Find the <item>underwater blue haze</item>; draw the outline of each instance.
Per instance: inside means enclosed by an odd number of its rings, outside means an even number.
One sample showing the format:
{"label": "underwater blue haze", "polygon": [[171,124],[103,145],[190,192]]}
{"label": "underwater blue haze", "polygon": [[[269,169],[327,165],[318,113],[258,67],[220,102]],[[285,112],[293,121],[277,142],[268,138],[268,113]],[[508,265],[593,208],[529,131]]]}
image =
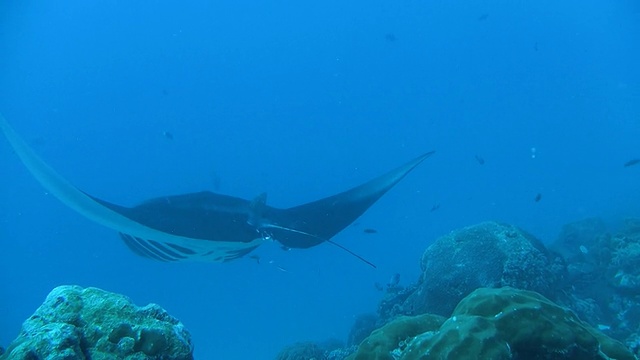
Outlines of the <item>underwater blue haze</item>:
{"label": "underwater blue haze", "polygon": [[258,248],[261,264],[247,257],[226,263],[162,263],[139,257],[127,249],[115,232],[89,221],[46,193],[27,171],[4,139],[0,143],[0,345],[7,346],[53,286],[65,284],[92,286],[127,295],[139,306],[153,301],[181,320],[193,335],[197,359],[271,359],[284,345],[303,340],[345,339],[356,315],[373,310],[383,294],[373,287],[399,272],[403,284],[418,277],[420,254],[436,238],[455,229],[491,219],[519,225],[547,243],[554,240],[563,224],[595,215],[614,223],[628,216],[640,217],[640,167],[622,165],[640,154],[640,2],[628,0],[456,1],[425,0],[379,1],[39,1],[4,0],[0,4],[0,111],[45,161],[80,189],[111,202],[128,206],[158,196],[208,190],[250,199],[265,191],[271,206],[289,207],[331,195],[364,182],[432,149],[437,151],[334,240],[379,266],[375,270],[329,243],[305,250],[282,251],[276,243]]}

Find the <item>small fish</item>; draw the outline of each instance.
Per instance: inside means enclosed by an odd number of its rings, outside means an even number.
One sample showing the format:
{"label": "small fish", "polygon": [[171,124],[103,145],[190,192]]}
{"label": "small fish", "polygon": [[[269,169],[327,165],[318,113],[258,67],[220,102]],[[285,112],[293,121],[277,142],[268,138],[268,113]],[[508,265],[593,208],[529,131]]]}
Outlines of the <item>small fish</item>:
{"label": "small fish", "polygon": [[276,262],[272,260],[268,262],[270,263],[269,264],[274,266],[274,267],[280,271],[284,272],[288,272],[288,270],[287,270],[283,267],[275,263]]}
{"label": "small fish", "polygon": [[433,212],[439,209],[440,208],[440,204],[434,204],[430,210],[430,212]]}
{"label": "small fish", "polygon": [[166,139],[171,140],[173,140],[174,139],[173,134],[167,131],[163,131],[163,135]]}
{"label": "small fish", "polygon": [[488,13],[485,13],[481,15],[476,19],[479,21],[483,21],[488,19],[489,15]]}
{"label": "small fish", "polygon": [[257,255],[252,255],[248,258],[255,260],[259,265],[260,263],[260,257]]}
{"label": "small fish", "polygon": [[387,288],[393,288],[397,287],[400,281],[400,274],[398,273],[394,273],[387,284]]}
{"label": "small fish", "polygon": [[534,45],[534,51],[536,51],[536,53],[539,49],[538,42],[535,42]]}
{"label": "small fish", "polygon": [[386,35],[385,33],[385,40],[388,42],[395,42],[397,39],[395,34],[391,33],[387,33]]}
{"label": "small fish", "polygon": [[535,196],[534,200],[535,202],[539,202],[541,200],[542,196],[542,195],[543,194],[539,193]]}
{"label": "small fish", "polygon": [[478,155],[475,155],[475,158],[478,163],[478,164],[483,165],[485,164],[485,159]]}
{"label": "small fish", "polygon": [[640,158],[636,158],[631,160],[630,160],[625,163],[624,162],[624,167],[628,167],[639,164],[640,162]]}
{"label": "small fish", "polygon": [[363,232],[367,234],[374,234],[379,232],[375,229],[371,228],[366,228],[362,230],[364,231]]}

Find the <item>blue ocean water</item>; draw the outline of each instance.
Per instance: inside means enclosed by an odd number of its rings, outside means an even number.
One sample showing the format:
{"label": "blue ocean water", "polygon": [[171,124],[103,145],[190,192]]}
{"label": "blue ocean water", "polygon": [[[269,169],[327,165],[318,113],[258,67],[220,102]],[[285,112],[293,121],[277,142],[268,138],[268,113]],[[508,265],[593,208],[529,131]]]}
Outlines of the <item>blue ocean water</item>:
{"label": "blue ocean water", "polygon": [[[157,196],[209,190],[249,199],[267,191],[269,205],[289,208],[356,186],[429,150],[438,151],[334,240],[378,265],[376,271],[328,243],[308,250],[282,251],[273,243],[256,251],[274,264],[243,259],[223,264],[169,264],[156,262],[133,255],[112,231],[83,218],[46,193],[21,164],[5,140],[0,141],[0,242],[1,246],[0,345],[7,345],[18,333],[21,322],[33,312],[52,288],[63,283],[98,287],[130,296],[136,304],[158,303],[183,322],[193,335],[198,359],[270,359],[285,345],[300,340],[344,339],[356,315],[373,310],[382,295],[372,285],[399,273],[404,284],[417,278],[420,254],[433,240],[449,231],[489,219],[517,224],[546,242],[553,241],[564,223],[598,215],[614,224],[625,217],[640,217],[638,198],[639,167],[623,167],[624,162],[640,156],[640,5],[633,1],[442,2],[409,0],[362,2],[229,1],[209,2],[4,1],[0,6],[0,111],[49,164],[83,191],[115,203],[129,205]],[[363,228],[376,228],[377,234],[364,234]]]}

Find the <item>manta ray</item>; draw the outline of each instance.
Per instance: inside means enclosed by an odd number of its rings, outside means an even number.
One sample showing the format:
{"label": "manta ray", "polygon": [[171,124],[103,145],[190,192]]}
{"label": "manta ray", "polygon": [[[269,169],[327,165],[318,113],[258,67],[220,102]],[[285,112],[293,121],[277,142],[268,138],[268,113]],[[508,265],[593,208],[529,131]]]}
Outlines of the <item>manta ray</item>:
{"label": "manta ray", "polygon": [[71,184],[43,161],[12,128],[4,117],[0,114],[0,128],[22,162],[43,187],[66,205],[87,218],[118,232],[125,244],[135,253],[143,257],[165,262],[198,261],[225,262],[242,257],[267,241],[278,241],[283,247],[302,249],[313,247],[326,242],[336,245],[372,265],[367,261],[331,240],[337,234],[351,224],[388,191],[424,160],[435,152],[428,152],[401,166],[352,189],[309,203],[284,209],[268,206],[265,193],[251,200],[205,191],[154,198],[132,207],[117,205],[88,194]]}

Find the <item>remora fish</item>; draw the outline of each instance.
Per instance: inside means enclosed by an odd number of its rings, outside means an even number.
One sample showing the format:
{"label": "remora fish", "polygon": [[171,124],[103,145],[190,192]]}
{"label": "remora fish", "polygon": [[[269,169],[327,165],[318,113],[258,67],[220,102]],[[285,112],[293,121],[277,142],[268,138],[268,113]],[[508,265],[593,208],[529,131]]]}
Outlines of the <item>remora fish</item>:
{"label": "remora fish", "polygon": [[83,192],[68,182],[44,162],[15,132],[4,117],[0,116],[0,128],[23,163],[44,188],[68,206],[91,220],[119,232],[121,238],[130,249],[141,256],[165,262],[190,261],[224,262],[241,257],[269,240],[275,240],[288,248],[309,248],[327,241],[345,249],[329,240],[352,223],[382,196],[425,159],[435,152],[428,152],[402,166],[366,183],[341,193],[319,200],[287,209],[280,209],[266,205],[266,194],[261,194],[252,201],[206,191],[155,198],[133,207],[126,207],[110,203]]}

